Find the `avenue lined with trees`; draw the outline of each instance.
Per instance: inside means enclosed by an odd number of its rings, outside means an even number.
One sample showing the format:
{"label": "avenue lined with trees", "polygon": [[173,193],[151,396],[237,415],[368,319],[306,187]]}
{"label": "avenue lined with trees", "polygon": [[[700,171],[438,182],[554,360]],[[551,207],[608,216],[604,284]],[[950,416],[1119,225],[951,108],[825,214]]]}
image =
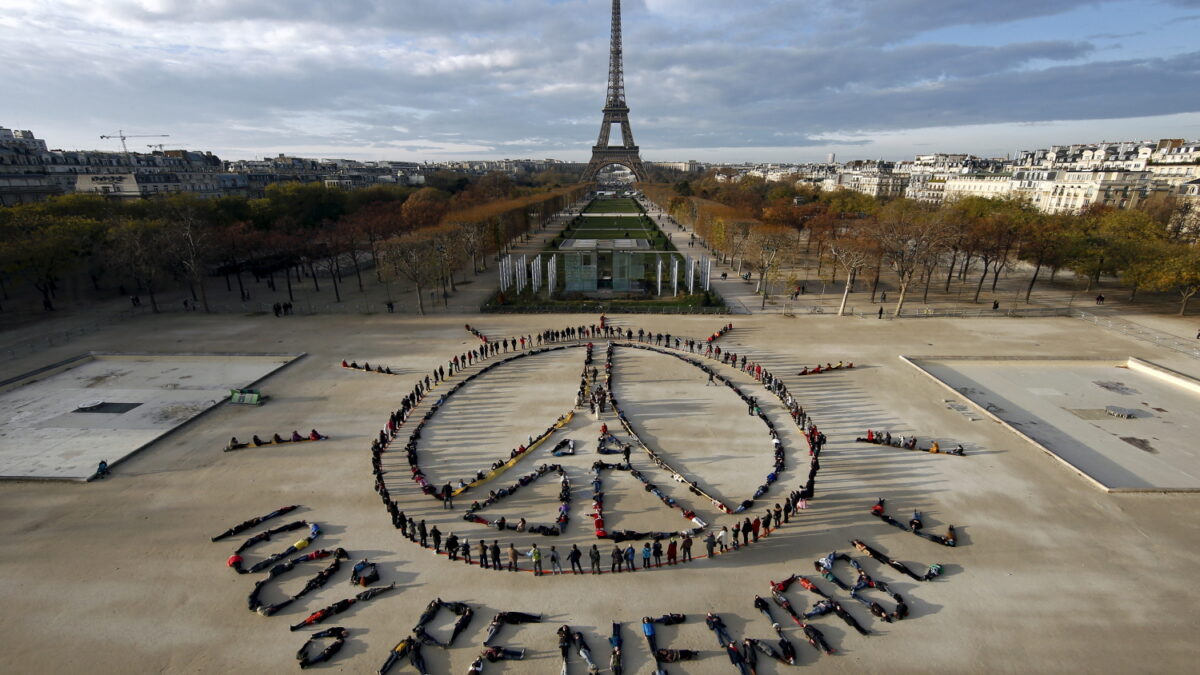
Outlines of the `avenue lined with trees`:
{"label": "avenue lined with trees", "polygon": [[245,275],[267,280],[271,287],[285,288],[291,300],[293,284],[312,284],[314,291],[331,293],[335,302],[341,302],[347,289],[364,291],[364,275],[375,274],[378,282],[407,281],[422,291],[438,288],[450,293],[456,286],[456,275],[464,265],[475,274],[486,270],[488,256],[505,251],[513,239],[527,232],[585,193],[585,186],[521,187],[502,174],[490,174],[469,181],[465,176],[433,176],[426,188],[380,186],[351,191],[316,183],[281,183],[268,186],[263,199],[235,197],[204,199],[187,193],[146,200],[116,201],[96,195],[70,195],[0,210],[0,311],[17,290],[36,290],[44,311],[53,311],[65,279],[83,275],[94,291],[145,296],[152,311],[159,311],[158,294],[166,288],[186,288],[197,308],[210,312],[210,286],[222,281],[226,291],[246,300]]}
{"label": "avenue lined with trees", "polygon": [[[831,192],[787,182],[769,182],[751,176],[738,180],[715,171],[694,180],[643,186],[644,194],[703,239],[721,262],[732,266],[737,274],[757,279],[756,291],[763,295],[764,306],[771,287],[803,256],[815,257],[818,278],[827,273],[831,283],[868,274],[872,303],[876,300],[881,271],[891,270],[898,288],[891,313],[896,317],[917,292],[926,300],[931,287],[949,291],[952,281],[972,282],[972,302],[978,303],[985,290],[995,293],[1001,275],[1019,265],[1030,277],[1023,296],[1027,303],[1036,284],[1053,280],[1061,273],[1073,273],[1086,293],[1104,277],[1116,279],[1129,288],[1131,300],[1141,291],[1176,293],[1179,315],[1186,313],[1189,302],[1200,290],[1200,238],[1194,206],[1168,195],[1154,195],[1135,209],[1091,208],[1078,215],[1043,213],[1021,200],[969,197],[935,206],[904,198],[881,200],[848,189]],[[850,284],[845,289],[839,314],[845,311]]]}

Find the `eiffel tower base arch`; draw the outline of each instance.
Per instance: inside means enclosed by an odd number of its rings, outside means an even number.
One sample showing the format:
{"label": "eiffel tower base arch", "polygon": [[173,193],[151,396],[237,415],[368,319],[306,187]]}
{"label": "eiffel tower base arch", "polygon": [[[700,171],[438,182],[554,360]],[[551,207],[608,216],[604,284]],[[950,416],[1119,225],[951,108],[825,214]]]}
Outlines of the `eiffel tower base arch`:
{"label": "eiffel tower base arch", "polygon": [[598,173],[606,167],[614,164],[622,166],[630,170],[638,181],[645,182],[648,177],[643,163],[637,149],[630,150],[625,148],[617,147],[615,148],[594,148],[593,155],[583,174],[582,181],[587,182],[594,181]]}

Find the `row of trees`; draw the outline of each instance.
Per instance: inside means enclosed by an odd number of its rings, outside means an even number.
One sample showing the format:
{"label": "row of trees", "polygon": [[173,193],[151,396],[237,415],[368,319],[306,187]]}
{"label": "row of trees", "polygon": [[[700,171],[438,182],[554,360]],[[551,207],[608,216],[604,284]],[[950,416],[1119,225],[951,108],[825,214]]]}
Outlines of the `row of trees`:
{"label": "row of trees", "polygon": [[[1022,200],[969,197],[935,207],[904,198],[881,202],[861,193],[846,191],[827,192],[752,181],[745,187],[723,183],[699,190],[688,183],[644,187],[647,195],[668,209],[677,220],[693,227],[724,261],[734,265],[739,274],[746,265],[757,271],[764,304],[773,275],[803,254],[816,254],[819,276],[829,261],[833,278],[840,272],[851,282],[861,273],[872,273],[872,301],[885,266],[895,273],[899,287],[894,313],[899,315],[915,283],[928,298],[929,287],[943,284],[946,291],[954,279],[975,281],[973,301],[978,302],[986,284],[994,292],[1001,274],[1012,265],[1025,262],[1032,272],[1025,293],[1026,302],[1039,279],[1053,278],[1063,269],[1074,273],[1090,289],[1104,275],[1119,278],[1136,294],[1139,289],[1178,292],[1181,315],[1200,288],[1200,248],[1189,205],[1176,203],[1172,197],[1159,195],[1128,211],[1098,205],[1079,215],[1045,214]],[[695,196],[699,191],[729,202]]]}
{"label": "row of trees", "polygon": [[[210,311],[208,278],[224,276],[227,290],[246,295],[243,273],[284,283],[291,299],[293,282],[308,276],[317,292],[324,276],[338,301],[342,300],[341,278],[352,272],[359,291],[365,291],[363,275],[382,254],[384,243],[394,253],[396,238],[428,231],[424,239],[442,241],[441,276],[453,285],[453,273],[464,256],[472,261],[472,270],[478,271],[488,254],[502,250],[512,238],[546,217],[581,188],[540,189],[519,187],[502,174],[491,174],[450,189],[385,186],[349,191],[318,184],[283,183],[269,186],[263,199],[232,197],[207,200],[186,193],[139,201],[113,201],[97,195],[71,195],[0,210],[0,294],[6,300],[12,284],[27,284],[36,289],[46,310],[53,311],[64,277],[84,273],[97,291],[131,285],[134,292],[147,294],[153,311],[159,311],[156,294],[167,285],[185,285],[200,308]],[[383,270],[376,264],[375,273],[384,282]]]}
{"label": "row of trees", "polygon": [[412,283],[417,290],[418,310],[424,315],[424,290],[439,285],[443,298],[455,289],[454,271],[469,259],[472,273],[477,273],[486,268],[486,258],[491,254],[505,254],[512,242],[545,224],[552,216],[583,197],[587,189],[585,185],[576,185],[525,197],[501,200],[450,213],[445,216],[439,226],[414,230],[382,242],[378,259],[384,280],[399,279]]}

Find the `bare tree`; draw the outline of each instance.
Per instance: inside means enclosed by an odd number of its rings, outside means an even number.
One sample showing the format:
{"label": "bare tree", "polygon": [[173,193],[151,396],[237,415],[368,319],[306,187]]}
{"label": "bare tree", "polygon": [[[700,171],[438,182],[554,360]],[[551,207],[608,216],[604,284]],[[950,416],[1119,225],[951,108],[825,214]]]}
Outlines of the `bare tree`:
{"label": "bare tree", "polygon": [[846,272],[846,280],[842,300],[839,307],[838,316],[844,315],[847,302],[853,279],[859,271],[876,261],[879,254],[877,245],[868,239],[856,237],[845,237],[832,241],[829,245],[830,252],[834,262]]}
{"label": "bare tree", "polygon": [[879,247],[884,260],[896,273],[899,278],[899,295],[894,313],[898,318],[902,310],[908,289],[917,271],[932,252],[942,249],[947,241],[946,229],[941,220],[931,216],[927,209],[917,202],[909,199],[896,199],[881,208],[876,222],[869,232],[869,237],[875,241]]}
{"label": "bare tree", "polygon": [[416,289],[419,314],[425,314],[423,295],[425,288],[437,280],[440,267],[440,262],[431,236],[426,232],[418,231],[382,242],[381,248],[385,269],[385,278],[403,278],[413,283]]}

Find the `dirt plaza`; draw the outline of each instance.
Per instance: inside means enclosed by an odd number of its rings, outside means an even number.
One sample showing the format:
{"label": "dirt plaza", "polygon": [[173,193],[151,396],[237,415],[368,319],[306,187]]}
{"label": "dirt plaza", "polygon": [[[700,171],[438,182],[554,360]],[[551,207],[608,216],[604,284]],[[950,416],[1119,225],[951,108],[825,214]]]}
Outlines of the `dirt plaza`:
{"label": "dirt plaza", "polygon": [[[837,652],[819,655],[780,608],[771,607],[798,653],[797,666],[824,672],[1180,672],[1195,658],[1190,627],[1199,617],[1196,591],[1178,581],[1192,573],[1200,508],[1194,494],[1106,493],[899,357],[903,355],[1034,357],[1122,362],[1132,356],[1196,377],[1200,362],[1072,319],[919,319],[888,322],[827,316],[609,317],[619,326],[702,339],[730,319],[735,327],[717,343],[762,364],[782,380],[828,437],[810,506],[758,543],[708,559],[622,574],[545,576],[499,572],[453,562],[411,542],[394,529],[372,486],[369,444],[418,379],[481,342],[462,327],[467,322],[494,338],[595,323],[596,315],[295,317],[188,315],[138,318],[61,347],[2,364],[2,380],[88,351],[170,353],[305,354],[257,384],[270,398],[262,407],[219,405],[116,466],[110,478],[88,483],[14,481],[1,483],[0,586],[10,665],[20,672],[283,672],[296,670],[295,652],[314,629],[340,625],[351,631],[345,647],[323,671],[375,673],[433,598],[469,603],[476,617],[450,649],[424,648],[430,672],[467,672],[497,611],[541,612],[544,622],[504,627],[494,644],[526,649],[526,660],[485,664],[485,672],[558,673],[562,666],[554,630],[565,623],[584,634],[598,663],[607,663],[612,622],[623,623],[625,672],[650,672],[654,665],[641,633],[641,617],[684,612],[685,623],[658,627],[659,647],[699,650],[699,660],[663,666],[668,672],[729,673],[733,667],[704,623],[705,612],[719,613],[734,636],[775,640],[771,626],[752,604],[755,594],[770,598],[768,582],[803,573],[836,598],[873,634],[862,637],[833,615],[813,619]],[[770,469],[771,449],[764,427],[726,387],[708,387],[703,373],[670,356],[620,346],[614,353],[613,390],[643,440],[729,505],[747,498]],[[514,360],[477,378],[447,400],[421,436],[421,465],[431,483],[455,482],[507,455],[572,408],[582,366],[581,347]],[[261,575],[237,575],[224,562],[241,540],[275,521],[215,544],[209,539],[234,523],[296,503],[295,517],[321,526],[317,546],[378,562],[381,582],[397,588],[309,630],[288,631],[288,625],[356,591],[343,571],[328,584],[270,618],[246,610],[246,597]],[[577,455],[554,458],[548,444],[496,483],[505,486],[540,463],[561,463],[571,483],[571,518],[559,538],[507,532],[462,520],[462,511],[491,487],[457,496],[452,511],[420,492],[398,462],[388,488],[404,513],[457,536],[560,549],[596,543],[589,517],[593,461],[597,429],[614,416],[594,418],[583,408],[552,439],[576,439]],[[917,570],[940,562],[944,575],[919,583],[863,558],[863,567],[905,596],[911,615],[890,624],[814,573],[813,561],[835,550],[857,556],[849,540],[861,539]],[[780,404],[743,373],[713,366],[764,403],[763,411],[779,430],[788,466],[751,511],[758,512],[803,485],[809,463],[806,443]],[[619,529],[671,531],[688,524],[626,476],[605,476],[606,514]],[[559,482],[543,479],[480,513],[548,523],[558,505]],[[956,525],[959,546],[946,548],[888,526],[868,513],[881,496],[900,522],[919,509],[930,531]],[[869,429],[965,446],[966,457],[936,455],[854,442]],[[328,441],[221,452],[231,436],[288,434],[318,428]],[[661,478],[655,482],[714,529],[741,520],[697,500],[684,486]],[[268,585],[263,596],[278,601],[325,565],[318,561]],[[1070,395],[1079,384],[1043,374],[1026,386]],[[247,551],[256,561],[299,538],[288,533]],[[343,358],[391,368],[392,377],[340,368]],[[785,594],[801,612],[820,599],[795,585]],[[852,361],[855,367],[799,377],[802,367]],[[760,657],[758,673],[788,672],[789,667]],[[429,630],[444,636],[452,620],[442,614]],[[1187,436],[1191,417],[1181,414],[1173,432]],[[606,572],[611,541],[599,540]],[[586,672],[574,652],[569,672]],[[655,468],[635,454],[633,467]],[[405,661],[392,672],[415,672]]]}

